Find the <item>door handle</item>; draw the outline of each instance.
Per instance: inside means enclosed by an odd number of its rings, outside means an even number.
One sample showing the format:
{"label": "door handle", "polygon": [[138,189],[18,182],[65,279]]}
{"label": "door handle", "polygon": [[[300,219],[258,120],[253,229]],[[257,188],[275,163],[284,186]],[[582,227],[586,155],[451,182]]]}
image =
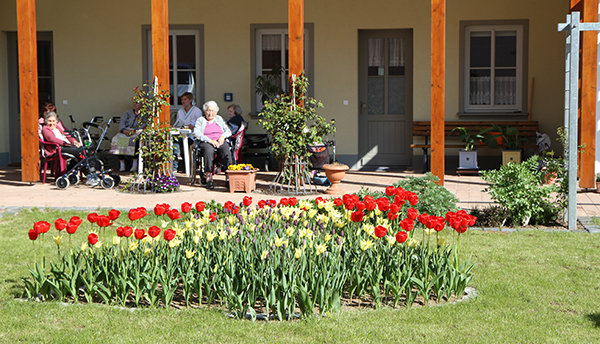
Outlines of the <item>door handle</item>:
{"label": "door handle", "polygon": [[366,103],[365,102],[361,100],[360,103],[360,108],[361,116],[364,115],[364,112],[367,107]]}

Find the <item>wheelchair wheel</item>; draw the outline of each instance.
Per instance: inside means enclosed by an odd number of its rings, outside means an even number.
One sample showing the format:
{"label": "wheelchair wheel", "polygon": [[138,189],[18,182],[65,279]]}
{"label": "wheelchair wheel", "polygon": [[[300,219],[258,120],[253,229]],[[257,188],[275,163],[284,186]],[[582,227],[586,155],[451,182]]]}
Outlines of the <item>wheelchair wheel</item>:
{"label": "wheelchair wheel", "polygon": [[63,175],[64,176],[62,176],[56,180],[56,185],[59,189],[63,190],[69,187],[69,179]]}
{"label": "wheelchair wheel", "polygon": [[80,180],[79,176],[77,172],[73,173],[68,176],[69,185],[76,185],[78,184]]}
{"label": "wheelchair wheel", "polygon": [[114,187],[118,186],[119,185],[121,181],[121,177],[117,174],[110,173],[109,175],[114,181]]}
{"label": "wheelchair wheel", "polygon": [[101,185],[104,189],[111,189],[115,184],[115,182],[113,178],[107,175],[102,176]]}

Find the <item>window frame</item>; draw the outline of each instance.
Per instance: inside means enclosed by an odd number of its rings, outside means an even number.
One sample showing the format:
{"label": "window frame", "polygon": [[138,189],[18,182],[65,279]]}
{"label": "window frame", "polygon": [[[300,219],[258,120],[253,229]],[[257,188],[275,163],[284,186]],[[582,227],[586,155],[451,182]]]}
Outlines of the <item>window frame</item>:
{"label": "window frame", "polygon": [[[196,90],[194,96],[195,105],[201,107],[205,100],[205,88],[204,51],[204,29],[202,24],[197,25],[169,25],[169,36],[178,35],[196,35],[196,81],[195,79]],[[152,52],[151,45],[152,41],[151,30],[151,25],[143,25],[142,29],[143,45],[143,77],[144,83],[150,80],[152,73]],[[175,113],[184,106],[177,104],[178,97],[174,97],[174,105],[170,105],[170,112]],[[173,71],[174,76],[176,72],[177,68],[170,68],[169,71]],[[174,89],[177,89],[177,85],[174,84]]]}
{"label": "window frame", "polygon": [[[251,110],[250,112],[251,118],[258,118],[258,104],[260,104],[260,98],[256,93],[256,78],[262,74],[262,40],[257,39],[260,35],[269,34],[280,34],[284,35],[288,34],[288,23],[281,23],[279,24],[251,24],[251,41]],[[315,96],[313,91],[314,73],[314,24],[310,23],[305,23],[304,27],[305,37],[304,41],[305,49],[305,54],[304,69],[310,83],[308,91],[309,96]],[[282,49],[282,52],[286,50]]]}
{"label": "window frame", "polygon": [[[508,117],[520,118],[528,116],[527,112],[528,96],[527,98],[528,74],[528,20],[498,20],[494,21],[460,21],[460,61],[459,84],[459,111],[458,116],[471,117],[475,117],[479,116],[488,118],[494,116],[504,119]],[[510,31],[517,31],[517,51],[516,74],[517,80],[516,85],[517,89],[516,94],[517,99],[515,105],[497,105],[493,104],[487,105],[469,105],[469,98],[470,76],[470,33],[473,31]],[[492,62],[490,69],[493,71],[495,67]]]}

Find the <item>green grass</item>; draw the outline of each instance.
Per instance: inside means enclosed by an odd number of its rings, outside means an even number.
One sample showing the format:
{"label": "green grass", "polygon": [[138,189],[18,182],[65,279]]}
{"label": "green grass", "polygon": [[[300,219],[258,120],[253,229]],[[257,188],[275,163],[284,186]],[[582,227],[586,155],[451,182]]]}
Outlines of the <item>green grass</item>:
{"label": "green grass", "polygon": [[[600,340],[600,236],[582,233],[530,231],[508,234],[473,230],[461,239],[461,254],[472,254],[475,276],[470,285],[478,291],[476,300],[437,307],[415,307],[408,309],[350,310],[320,318],[286,322],[256,322],[233,320],[224,316],[224,310],[216,308],[183,310],[146,308],[131,310],[96,304],[63,304],[55,302],[25,302],[18,299],[24,294],[24,286],[20,278],[29,276],[28,270],[34,260],[32,245],[26,234],[36,220],[54,221],[57,217],[67,218],[76,214],[84,218],[85,213],[49,211],[35,209],[0,217],[0,258],[2,282],[0,286],[0,343],[26,342],[31,343],[160,343],[283,342],[287,343],[388,342],[473,343],[594,343]],[[81,243],[88,232],[89,224],[84,221],[74,242]],[[51,237],[46,235],[46,257],[57,254],[50,247]]]}

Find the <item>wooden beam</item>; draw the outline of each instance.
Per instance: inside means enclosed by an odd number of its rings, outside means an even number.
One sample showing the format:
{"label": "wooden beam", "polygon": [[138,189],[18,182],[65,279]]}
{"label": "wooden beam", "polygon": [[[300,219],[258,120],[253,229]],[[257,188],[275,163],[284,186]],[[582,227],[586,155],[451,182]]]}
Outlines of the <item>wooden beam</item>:
{"label": "wooden beam", "polygon": [[440,179],[439,185],[444,185],[445,162],[444,150],[445,140],[444,126],[445,118],[445,24],[446,0],[432,0],[431,3],[431,172]]}
{"label": "wooden beam", "polygon": [[[168,90],[170,86],[169,69],[169,33],[168,10],[168,0],[152,0],[151,6],[152,16],[152,54],[153,78],[156,76],[161,89]],[[170,122],[170,111],[169,106],[162,106],[159,121],[162,122]],[[177,97],[177,94],[172,94],[171,97]]]}
{"label": "wooden beam", "polygon": [[289,81],[291,84],[291,77],[293,74],[298,75],[304,70],[304,0],[288,0],[288,28],[289,50],[289,59],[288,63],[289,67]]}
{"label": "wooden beam", "polygon": [[40,180],[39,167],[38,112],[39,114],[38,95],[37,45],[36,26],[36,19],[35,0],[17,0],[18,44],[19,83],[21,130],[21,163],[22,173],[21,177],[23,182],[32,182]]}
{"label": "wooden beam", "polygon": [[[582,33],[581,75],[581,109],[580,142],[586,146],[580,156],[580,187],[585,188],[595,188],[595,172],[596,120],[596,101],[597,65],[597,49],[598,31],[585,31]],[[583,3],[583,22],[598,22],[598,0],[585,0]]]}

